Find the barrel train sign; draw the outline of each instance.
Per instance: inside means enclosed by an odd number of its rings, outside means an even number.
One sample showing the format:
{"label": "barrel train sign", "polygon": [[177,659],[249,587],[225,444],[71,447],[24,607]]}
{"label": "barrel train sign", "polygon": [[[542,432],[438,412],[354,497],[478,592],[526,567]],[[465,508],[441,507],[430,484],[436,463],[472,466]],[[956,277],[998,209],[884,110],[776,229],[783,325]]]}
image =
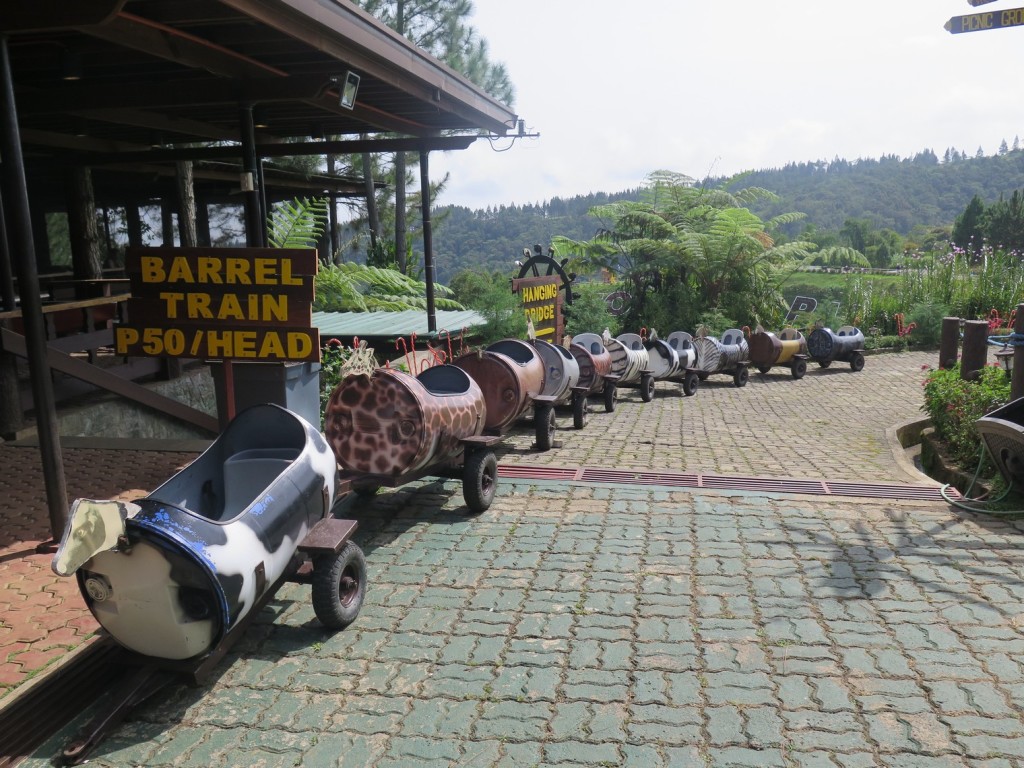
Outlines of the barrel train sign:
{"label": "barrel train sign", "polygon": [[132,294],[127,306],[130,322],[115,328],[115,346],[118,355],[186,357],[200,359],[263,361],[320,361],[319,331],[311,325],[314,278],[318,265],[315,249],[140,248],[129,250],[125,258]]}

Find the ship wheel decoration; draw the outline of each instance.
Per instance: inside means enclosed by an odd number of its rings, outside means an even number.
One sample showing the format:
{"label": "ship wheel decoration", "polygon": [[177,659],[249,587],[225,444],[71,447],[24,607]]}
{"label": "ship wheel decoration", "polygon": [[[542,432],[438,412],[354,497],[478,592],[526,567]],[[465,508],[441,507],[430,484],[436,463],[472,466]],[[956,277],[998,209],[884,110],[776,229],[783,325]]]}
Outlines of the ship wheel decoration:
{"label": "ship wheel decoration", "polygon": [[529,248],[523,248],[523,257],[525,261],[515,263],[521,268],[517,278],[521,279],[531,275],[535,277],[557,275],[560,280],[559,290],[564,292],[564,305],[571,305],[573,298],[571,285],[576,276],[576,273],[568,273],[564,270],[567,259],[558,262],[555,258],[553,249],[549,248],[548,253],[544,255],[542,245],[535,245],[532,254]]}

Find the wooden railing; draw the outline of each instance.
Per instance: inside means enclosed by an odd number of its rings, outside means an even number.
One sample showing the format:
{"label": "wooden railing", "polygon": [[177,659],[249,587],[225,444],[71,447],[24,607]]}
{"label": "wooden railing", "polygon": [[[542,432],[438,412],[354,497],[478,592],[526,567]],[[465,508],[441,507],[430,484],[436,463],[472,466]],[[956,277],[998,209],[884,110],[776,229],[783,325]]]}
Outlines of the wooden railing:
{"label": "wooden railing", "polygon": [[[158,394],[137,383],[139,379],[164,372],[164,361],[157,358],[122,358],[121,362],[102,367],[96,365],[98,349],[114,347],[113,329],[115,320],[123,320],[128,293],[43,305],[47,341],[47,359],[52,370],[68,375],[55,382],[55,399],[60,403],[97,389],[108,391],[155,409],[159,412],[214,433],[219,430],[216,418],[171,398]],[[0,352],[23,358],[27,358],[27,345],[23,333],[22,314],[20,310],[0,312]],[[33,408],[31,390],[20,392],[22,412]],[[14,366],[4,365],[0,367],[0,376],[13,376]],[[11,432],[10,425],[0,423],[0,433]],[[6,418],[0,413],[0,422]]]}

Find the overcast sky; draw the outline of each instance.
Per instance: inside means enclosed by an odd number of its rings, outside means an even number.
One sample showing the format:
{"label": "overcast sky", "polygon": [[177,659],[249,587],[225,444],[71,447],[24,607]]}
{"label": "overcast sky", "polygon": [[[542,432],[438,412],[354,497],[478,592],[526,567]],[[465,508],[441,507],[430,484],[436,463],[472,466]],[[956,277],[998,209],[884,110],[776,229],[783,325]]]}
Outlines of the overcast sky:
{"label": "overcast sky", "polygon": [[[964,0],[617,0],[476,0],[472,23],[489,44],[492,60],[505,63],[516,89],[515,109],[539,138],[520,140],[506,152],[497,152],[483,139],[466,151],[431,155],[431,176],[451,171],[449,188],[438,202],[479,208],[500,204],[523,204],[593,192],[615,192],[638,186],[649,172],[663,168],[700,178],[839,156],[851,160],[894,153],[904,158],[929,147],[941,157],[950,145],[973,156],[979,147],[993,155],[1002,139],[1024,138],[1024,89],[1020,75],[1024,44],[1024,26],[952,35],[942,27],[950,17],[1019,7],[1021,0],[1002,0],[974,9]],[[508,148],[508,140],[493,143],[495,149]]]}

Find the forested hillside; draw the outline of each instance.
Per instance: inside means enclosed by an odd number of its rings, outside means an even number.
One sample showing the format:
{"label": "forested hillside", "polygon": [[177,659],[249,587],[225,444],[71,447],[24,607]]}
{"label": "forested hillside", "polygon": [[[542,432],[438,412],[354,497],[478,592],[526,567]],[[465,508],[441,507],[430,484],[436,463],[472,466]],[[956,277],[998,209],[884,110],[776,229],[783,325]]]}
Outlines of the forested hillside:
{"label": "forested hillside", "polygon": [[438,218],[444,218],[434,229],[434,251],[438,254],[437,275],[441,283],[447,283],[453,275],[463,269],[481,267],[488,270],[512,270],[516,260],[521,260],[523,249],[538,244],[546,248],[554,236],[562,235],[578,239],[588,239],[594,235],[600,223],[587,213],[592,207],[623,199],[638,199],[639,189],[615,194],[592,194],[565,199],[556,197],[542,203],[472,210],[466,207],[454,206],[439,209]]}
{"label": "forested hillside", "polygon": [[[1024,154],[1015,138],[1013,150],[1004,145],[996,155],[968,157],[963,151],[948,148],[941,158],[929,149],[905,160],[895,156],[851,161],[837,158],[830,162],[794,163],[779,169],[752,171],[733,180],[728,188],[762,187],[778,194],[779,202],[754,210],[765,219],[783,212],[798,211],[807,215],[804,221],[791,227],[793,236],[809,223],[820,230],[839,230],[847,219],[863,219],[906,236],[916,227],[950,226],[977,193],[987,204],[1024,187]],[[434,234],[438,278],[444,283],[464,267],[511,270],[525,248],[539,243],[546,246],[556,234],[582,240],[593,237],[601,223],[586,214],[595,205],[622,199],[638,199],[638,189],[614,194],[596,194],[481,210],[458,207],[442,208]],[[726,179],[712,179],[702,182],[715,187],[725,183]]]}

